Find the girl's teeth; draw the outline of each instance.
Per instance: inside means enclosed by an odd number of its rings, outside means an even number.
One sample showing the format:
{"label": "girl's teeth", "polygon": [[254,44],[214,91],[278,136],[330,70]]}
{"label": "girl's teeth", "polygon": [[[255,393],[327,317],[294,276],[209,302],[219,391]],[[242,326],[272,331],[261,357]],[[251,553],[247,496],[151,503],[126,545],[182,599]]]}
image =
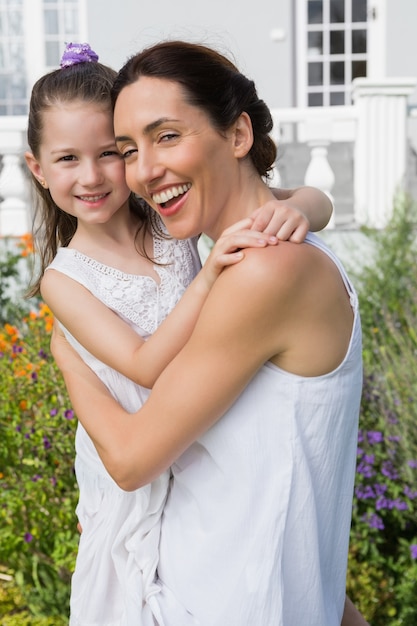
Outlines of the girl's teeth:
{"label": "girl's teeth", "polygon": [[105,193],[100,195],[92,197],[90,195],[89,197],[85,196],[80,196],[80,199],[84,201],[95,202],[105,197]]}
{"label": "girl's teeth", "polygon": [[176,186],[153,195],[152,200],[157,204],[163,204],[175,197],[177,197],[185,193],[190,189],[191,185],[189,182],[188,184]]}

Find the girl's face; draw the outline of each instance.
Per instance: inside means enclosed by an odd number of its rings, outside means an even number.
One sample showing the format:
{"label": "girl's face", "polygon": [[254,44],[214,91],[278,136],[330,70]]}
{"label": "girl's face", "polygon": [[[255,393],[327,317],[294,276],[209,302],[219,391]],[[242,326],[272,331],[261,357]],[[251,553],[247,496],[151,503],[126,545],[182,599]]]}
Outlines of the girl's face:
{"label": "girl's face", "polygon": [[91,224],[104,224],[122,207],[126,207],[130,191],[125,180],[125,167],[116,147],[111,114],[95,104],[80,102],[73,102],[55,106],[43,113],[43,137],[38,161],[33,156],[27,160],[28,165],[35,177],[45,179],[54,202],[65,212],[77,218],[79,222]]}
{"label": "girl's face", "polygon": [[[114,125],[117,145],[124,158],[127,183],[133,191],[144,198],[162,217],[171,235],[177,238],[187,238],[204,232],[215,239],[225,226],[238,219],[234,191],[234,182],[239,180],[239,166],[235,146],[235,126],[222,135],[215,129],[206,113],[201,108],[188,104],[180,86],[173,81],[141,76],[136,82],[124,88],[117,99],[114,115]],[[230,209],[234,217],[229,218]]]}

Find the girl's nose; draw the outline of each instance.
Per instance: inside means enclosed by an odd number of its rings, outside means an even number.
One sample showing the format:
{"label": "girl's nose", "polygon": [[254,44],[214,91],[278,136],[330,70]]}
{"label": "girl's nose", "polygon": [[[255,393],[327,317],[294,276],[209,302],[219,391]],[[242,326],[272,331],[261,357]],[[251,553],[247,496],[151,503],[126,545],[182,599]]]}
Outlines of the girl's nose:
{"label": "girl's nose", "polygon": [[94,161],[88,161],[83,164],[80,180],[81,183],[86,186],[93,186],[99,184],[104,181],[104,176],[101,168],[99,164]]}

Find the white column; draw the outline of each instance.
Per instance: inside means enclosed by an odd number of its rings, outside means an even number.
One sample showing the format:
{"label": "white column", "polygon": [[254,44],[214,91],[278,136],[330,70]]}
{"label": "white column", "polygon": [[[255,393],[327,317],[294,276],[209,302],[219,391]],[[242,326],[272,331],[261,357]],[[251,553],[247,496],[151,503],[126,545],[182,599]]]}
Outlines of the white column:
{"label": "white column", "polygon": [[[304,181],[305,185],[315,187],[325,192],[333,203],[332,191],[335,181],[335,176],[328,160],[328,148],[329,142],[316,140],[307,142],[311,149],[309,165],[306,170]],[[335,227],[334,211],[326,228],[331,229]]]}
{"label": "white column", "polygon": [[357,135],[354,154],[354,206],[355,220],[359,223],[370,227],[383,228],[391,217],[395,194],[403,188],[406,169],[406,148],[407,98],[415,89],[417,82],[415,78],[397,78],[374,80],[363,78],[358,78],[353,81],[353,96],[358,115]]}

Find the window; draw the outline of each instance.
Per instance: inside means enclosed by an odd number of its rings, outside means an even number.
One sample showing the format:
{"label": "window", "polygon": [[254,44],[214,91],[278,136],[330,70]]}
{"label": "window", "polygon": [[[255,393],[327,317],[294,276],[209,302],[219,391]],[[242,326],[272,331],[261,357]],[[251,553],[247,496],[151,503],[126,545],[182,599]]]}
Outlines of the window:
{"label": "window", "polygon": [[299,64],[298,101],[299,105],[319,106],[351,104],[351,83],[354,78],[367,75],[368,63],[368,45],[367,0],[298,0],[299,6],[297,23],[298,43],[298,62],[306,66],[305,71]]}
{"label": "window", "polygon": [[23,22],[23,0],[0,0],[0,115],[21,115],[26,113],[26,95],[27,89],[25,73],[24,35]]}
{"label": "window", "polygon": [[51,69],[58,66],[64,49],[66,44],[72,41],[79,41],[79,34],[80,30],[79,19],[79,0],[43,0],[43,11],[45,42],[45,57],[47,67]]}

